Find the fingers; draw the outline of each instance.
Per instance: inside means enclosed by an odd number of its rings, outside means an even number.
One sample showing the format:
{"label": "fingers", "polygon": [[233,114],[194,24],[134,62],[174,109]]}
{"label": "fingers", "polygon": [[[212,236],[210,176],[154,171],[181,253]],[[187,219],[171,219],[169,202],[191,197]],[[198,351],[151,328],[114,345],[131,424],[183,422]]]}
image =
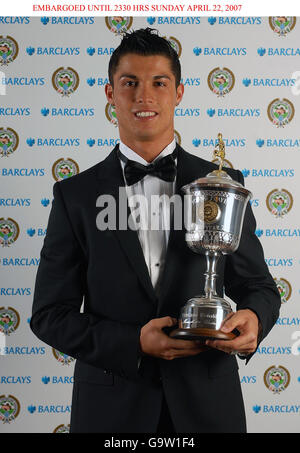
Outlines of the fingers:
{"label": "fingers", "polygon": [[239,330],[240,334],[238,337],[232,340],[209,340],[205,343],[209,346],[213,347],[227,353],[238,352],[246,354],[254,352],[257,346],[258,326],[258,319],[255,313],[248,309],[244,309],[235,313],[226,319],[223,323],[220,330],[225,333],[229,333],[235,329]]}

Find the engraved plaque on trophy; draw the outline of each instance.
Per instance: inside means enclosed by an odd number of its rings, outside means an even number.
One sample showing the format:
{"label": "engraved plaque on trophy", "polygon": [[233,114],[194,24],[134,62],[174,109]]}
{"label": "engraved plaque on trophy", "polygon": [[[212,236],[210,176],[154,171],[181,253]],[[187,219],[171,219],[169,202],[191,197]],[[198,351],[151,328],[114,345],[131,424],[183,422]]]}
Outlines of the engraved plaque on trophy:
{"label": "engraved plaque on trophy", "polygon": [[206,255],[207,267],[205,274],[204,294],[195,296],[186,302],[181,311],[179,322],[179,327],[169,335],[174,338],[203,341],[207,339],[222,339],[227,340],[235,338],[238,332],[222,333],[220,328],[224,320],[233,313],[230,303],[223,298],[218,296],[216,291],[217,269],[218,258],[222,255],[235,253],[239,245],[246,206],[252,195],[243,185],[235,181],[222,169],[225,156],[225,146],[222,138],[222,134],[218,134],[218,145],[213,154],[220,159],[219,169],[209,173],[206,177],[198,179],[182,188],[188,196],[188,215],[189,219],[186,236],[187,245],[195,252]]}

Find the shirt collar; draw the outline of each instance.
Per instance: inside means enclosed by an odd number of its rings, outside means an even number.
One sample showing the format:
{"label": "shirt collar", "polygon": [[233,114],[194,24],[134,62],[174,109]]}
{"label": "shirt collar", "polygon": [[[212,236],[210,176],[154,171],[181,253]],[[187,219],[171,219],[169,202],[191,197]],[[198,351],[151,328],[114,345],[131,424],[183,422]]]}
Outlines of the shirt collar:
{"label": "shirt collar", "polygon": [[[119,149],[121,152],[127,159],[135,161],[140,163],[146,166],[150,164],[130,148],[121,141],[120,140]],[[173,140],[173,141],[166,146],[161,152],[153,161],[154,162],[157,160],[170,154],[175,150],[176,146],[175,136]]]}

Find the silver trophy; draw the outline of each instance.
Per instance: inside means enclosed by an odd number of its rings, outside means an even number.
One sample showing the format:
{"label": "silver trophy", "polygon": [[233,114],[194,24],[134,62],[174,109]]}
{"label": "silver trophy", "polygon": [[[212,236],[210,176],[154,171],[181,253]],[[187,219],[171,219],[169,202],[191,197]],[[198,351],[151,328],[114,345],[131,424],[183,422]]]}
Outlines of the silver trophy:
{"label": "silver trophy", "polygon": [[179,327],[169,335],[174,338],[203,341],[207,339],[234,339],[239,332],[224,333],[219,330],[224,320],[233,314],[230,303],[216,294],[217,265],[219,256],[234,253],[239,245],[246,206],[252,196],[251,192],[235,181],[222,169],[225,156],[225,148],[221,133],[217,135],[219,142],[213,155],[220,160],[219,169],[209,173],[206,177],[198,179],[182,188],[187,196],[188,204],[188,224],[186,236],[187,245],[197,253],[202,253],[206,254],[207,266],[205,278],[204,294],[193,297],[182,308],[179,321]]}

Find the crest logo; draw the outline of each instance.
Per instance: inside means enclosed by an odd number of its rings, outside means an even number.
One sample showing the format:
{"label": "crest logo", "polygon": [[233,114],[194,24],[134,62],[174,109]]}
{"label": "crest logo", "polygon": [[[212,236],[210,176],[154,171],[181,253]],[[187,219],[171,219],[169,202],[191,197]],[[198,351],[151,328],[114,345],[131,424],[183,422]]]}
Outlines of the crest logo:
{"label": "crest logo", "polygon": [[2,66],[6,66],[13,61],[14,61],[18,54],[19,50],[19,48],[17,42],[10,36],[5,37],[1,36],[0,37],[0,65]]}
{"label": "crest logo", "polygon": [[275,278],[274,279],[274,280],[277,286],[281,299],[281,303],[283,304],[287,302],[290,299],[292,291],[291,285],[286,279],[282,278],[279,279]]}
{"label": "crest logo", "polygon": [[19,227],[16,221],[15,221],[11,218],[3,219],[5,218],[0,218],[0,244],[4,247],[9,246],[14,243],[17,239],[19,235]]}
{"label": "crest logo", "polygon": [[55,162],[52,167],[52,172],[53,178],[57,181],[61,181],[65,179],[67,179],[79,173],[79,167],[77,163],[72,159],[71,158],[63,159],[65,158],[61,158],[56,161]]}
{"label": "crest logo", "polygon": [[18,327],[20,322],[20,318],[19,314],[16,310],[11,307],[6,308],[4,307],[0,307],[0,332],[7,336],[14,332]]}
{"label": "crest logo", "polygon": [[227,68],[222,69],[218,67],[219,68],[215,68],[209,73],[207,81],[208,81],[208,85],[212,92],[216,94],[219,97],[223,97],[227,94],[233,89],[235,82],[235,77],[232,71]]}
{"label": "crest logo", "polygon": [[283,127],[291,122],[294,116],[295,110],[294,106],[291,101],[287,99],[283,99],[275,98],[268,106],[268,116],[271,122],[277,127]]}
{"label": "crest logo", "polygon": [[54,356],[57,361],[63,365],[70,365],[75,359],[68,355],[57,350],[53,348],[52,347],[52,351]]}
{"label": "crest logo", "polygon": [[19,139],[18,135],[13,129],[9,128],[0,128],[0,153],[1,157],[7,157],[14,152],[17,148],[19,143]]}
{"label": "crest logo", "polygon": [[105,113],[106,117],[110,123],[117,127],[118,123],[117,117],[115,109],[115,106],[111,104],[107,103],[105,109]]}
{"label": "crest logo", "polygon": [[68,67],[66,68],[60,67],[53,73],[52,78],[52,84],[54,89],[63,96],[70,96],[77,88],[79,84],[79,76],[77,72],[72,68]]}
{"label": "crest logo", "polygon": [[53,433],[69,433],[70,431],[70,424],[66,425],[63,424],[59,425],[54,429]]}
{"label": "crest logo", "polygon": [[285,189],[277,190],[279,189],[275,189],[267,195],[266,202],[267,206],[270,212],[277,218],[281,218],[291,210],[293,203],[293,198],[291,194]]}
{"label": "crest logo", "polygon": [[115,16],[113,17],[105,17],[105,23],[107,27],[109,30],[117,35],[122,35],[126,33],[130,28],[132,26],[133,18],[131,17],[127,17]]}
{"label": "crest logo", "polygon": [[171,36],[167,38],[168,37],[164,36],[162,37],[167,40],[172,47],[176,52],[178,54],[178,58],[180,58],[182,51],[182,46],[178,39],[175,39],[177,38]]}
{"label": "crest logo", "polygon": [[18,415],[20,411],[20,404],[19,402],[14,396],[10,395],[6,396],[4,395],[0,395],[0,420],[4,423],[9,423],[15,420],[15,419]]}
{"label": "crest logo", "polygon": [[280,16],[275,16],[273,17],[269,17],[269,24],[272,30],[280,37],[286,37],[287,34],[291,32],[291,30],[295,27],[296,21],[296,17]]}
{"label": "crest logo", "polygon": [[289,384],[290,380],[290,374],[288,370],[282,366],[272,366],[266,370],[264,374],[264,382],[267,388],[275,394],[278,394],[285,390]]}

